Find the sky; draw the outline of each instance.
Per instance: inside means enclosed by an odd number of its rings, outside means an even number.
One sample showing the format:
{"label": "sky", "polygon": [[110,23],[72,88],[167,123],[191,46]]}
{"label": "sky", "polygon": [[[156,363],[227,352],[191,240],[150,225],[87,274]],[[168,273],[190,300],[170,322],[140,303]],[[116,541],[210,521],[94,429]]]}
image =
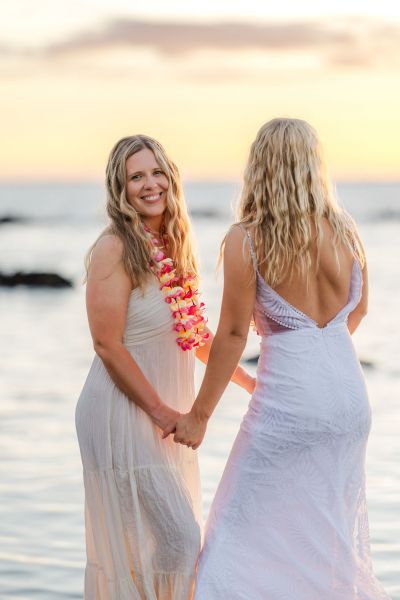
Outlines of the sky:
{"label": "sky", "polygon": [[140,3],[124,0],[0,0],[0,134],[0,180],[101,180],[108,154],[119,137],[141,132],[158,138],[178,165],[185,180],[240,180],[251,143],[262,123],[278,116],[304,118],[314,126],[320,135],[331,175],[338,180],[400,180],[400,3],[352,0],[331,2],[281,0],[277,3],[214,1],[148,1]]}

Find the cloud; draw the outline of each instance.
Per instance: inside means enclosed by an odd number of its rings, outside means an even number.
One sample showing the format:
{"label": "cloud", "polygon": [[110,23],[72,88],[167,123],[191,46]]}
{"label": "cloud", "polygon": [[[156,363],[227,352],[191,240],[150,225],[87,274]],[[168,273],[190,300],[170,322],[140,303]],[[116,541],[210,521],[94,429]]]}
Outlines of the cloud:
{"label": "cloud", "polygon": [[105,49],[123,45],[133,47],[152,48],[165,55],[184,55],[201,50],[239,51],[244,50],[287,51],[330,51],[333,57],[337,54],[337,62],[362,63],[371,61],[371,49],[375,52],[384,51],[395,46],[399,51],[400,41],[400,25],[390,24],[373,20],[352,18],[344,20],[290,22],[292,23],[266,23],[262,24],[235,22],[202,23],[129,20],[114,20],[107,23],[99,31],[87,31],[46,47],[42,50],[46,57],[55,57],[97,49]]}
{"label": "cloud", "polygon": [[205,24],[189,22],[185,23],[127,20],[114,20],[105,25],[103,29],[96,32],[85,32],[59,43],[48,46],[44,52],[49,55],[56,55],[93,49],[110,47],[123,44],[135,47],[152,47],[166,54],[182,54],[203,49],[226,50],[259,49],[270,49],[285,50],[348,44],[352,41],[351,31],[331,28],[326,24],[308,22],[258,25],[250,23],[228,22]]}
{"label": "cloud", "polygon": [[[185,22],[151,21],[132,19],[116,19],[107,21],[99,29],[84,30],[54,43],[33,48],[9,48],[0,45],[0,58],[7,61],[13,58],[21,62],[38,61],[42,64],[56,63],[61,60],[73,63],[90,55],[92,70],[97,51],[104,53],[122,49],[130,51],[148,49],[155,51],[164,59],[185,59],[203,51],[221,52],[225,54],[223,62],[206,60],[209,77],[223,71],[233,72],[240,67],[229,58],[229,53],[234,57],[237,52],[253,51],[265,53],[276,63],[278,57],[287,57],[295,69],[295,60],[300,56],[309,58],[308,64],[332,67],[336,69],[355,68],[363,69],[376,65],[392,66],[400,63],[400,23],[364,17],[342,18],[301,21],[253,23],[249,22],[215,22],[209,23],[189,21]],[[107,65],[99,58],[97,68],[107,73]]]}

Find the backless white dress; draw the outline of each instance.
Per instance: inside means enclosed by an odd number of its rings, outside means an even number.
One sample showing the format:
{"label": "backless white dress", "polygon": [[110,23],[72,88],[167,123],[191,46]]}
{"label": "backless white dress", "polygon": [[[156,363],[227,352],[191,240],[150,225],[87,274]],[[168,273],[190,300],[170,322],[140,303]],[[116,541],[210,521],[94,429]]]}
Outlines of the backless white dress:
{"label": "backless white dress", "polygon": [[[172,436],[162,441],[161,433],[144,411],[127,398],[114,384],[99,357],[95,356],[76,408],[76,424],[83,465],[85,492],[85,510],[87,561],[85,576],[85,600],[188,600],[192,598],[195,569],[200,543],[200,521],[201,507],[199,474],[196,452],[173,442]],[[143,293],[138,288],[132,292],[129,303],[124,343],[144,374],[166,404],[181,412],[189,412],[194,400],[194,351],[181,351],[177,344],[171,312],[155,278],[151,278]]]}
{"label": "backless white dress", "polygon": [[387,595],[373,574],[370,554],[364,466],[366,445],[370,427],[370,409],[362,373],[347,326],[347,317],[360,301],[362,277],[359,262],[354,261],[347,304],[324,328],[286,301],[266,284],[258,270],[249,235],[248,237],[257,278],[257,287],[254,317],[261,339],[261,351],[258,364],[256,388],[236,439],[211,509],[206,528],[205,544],[200,557],[195,600],[389,600]]}

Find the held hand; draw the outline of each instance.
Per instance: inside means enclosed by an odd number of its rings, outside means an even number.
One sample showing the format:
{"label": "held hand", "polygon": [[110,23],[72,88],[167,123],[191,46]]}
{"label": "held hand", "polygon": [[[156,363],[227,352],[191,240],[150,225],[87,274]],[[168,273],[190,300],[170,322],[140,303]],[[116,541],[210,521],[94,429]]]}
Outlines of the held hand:
{"label": "held hand", "polygon": [[[178,420],[181,416],[181,414],[173,409],[162,403],[150,416],[153,422],[164,432],[162,437],[164,438],[175,430],[176,424]],[[165,435],[165,431],[169,431],[167,435]]]}
{"label": "held hand", "polygon": [[207,421],[201,419],[197,417],[191,412],[190,412],[181,416],[176,425],[174,439],[175,443],[180,443],[189,447],[195,450],[200,446],[205,434],[207,425]]}

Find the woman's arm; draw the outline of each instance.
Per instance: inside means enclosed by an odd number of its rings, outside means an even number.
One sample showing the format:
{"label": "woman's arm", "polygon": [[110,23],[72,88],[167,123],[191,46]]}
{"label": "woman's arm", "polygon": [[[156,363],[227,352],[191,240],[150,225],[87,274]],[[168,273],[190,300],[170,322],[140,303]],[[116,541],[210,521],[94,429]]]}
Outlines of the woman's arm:
{"label": "woman's arm", "polygon": [[[237,226],[233,226],[227,235],[224,254],[224,289],[219,324],[212,345],[205,375],[198,395],[190,412],[182,417],[177,424],[173,441],[183,443],[195,449],[199,446],[204,436],[207,423],[230,379],[237,366],[245,346],[255,301],[256,285],[247,243],[243,252],[244,232]],[[164,435],[168,435],[168,431],[164,431]]]}
{"label": "woman's arm", "polygon": [[359,325],[361,321],[367,313],[368,305],[368,277],[367,266],[366,262],[362,270],[363,284],[362,289],[362,293],[360,301],[354,310],[349,314],[348,319],[348,327],[350,334],[353,334]]}
{"label": "woman's arm", "polygon": [[[367,263],[365,259],[365,263],[362,272],[363,283],[362,288],[362,293],[360,301],[354,310],[349,314],[348,319],[348,327],[350,334],[353,334],[359,325],[361,321],[367,313],[368,307],[368,274]],[[365,252],[360,238],[356,230],[355,233],[357,240],[363,251],[365,257]]]}
{"label": "woman's arm", "polygon": [[[233,374],[231,378],[231,381],[244,389],[249,393],[253,393],[255,386],[255,378],[239,365],[238,365]],[[199,347],[196,351],[196,356],[199,360],[205,364],[209,363],[208,362],[212,344],[214,339],[214,335],[207,326],[205,329],[209,335],[204,346]]]}
{"label": "woman's arm", "polygon": [[123,339],[129,300],[132,286],[130,279],[124,269],[122,260],[123,246],[121,241],[116,236],[108,235],[100,239],[93,250],[88,277],[86,299],[89,324],[95,351],[101,359],[111,378],[121,391],[147,413],[156,425],[163,429],[168,426],[174,426],[180,414],[164,404],[124,345]]}

